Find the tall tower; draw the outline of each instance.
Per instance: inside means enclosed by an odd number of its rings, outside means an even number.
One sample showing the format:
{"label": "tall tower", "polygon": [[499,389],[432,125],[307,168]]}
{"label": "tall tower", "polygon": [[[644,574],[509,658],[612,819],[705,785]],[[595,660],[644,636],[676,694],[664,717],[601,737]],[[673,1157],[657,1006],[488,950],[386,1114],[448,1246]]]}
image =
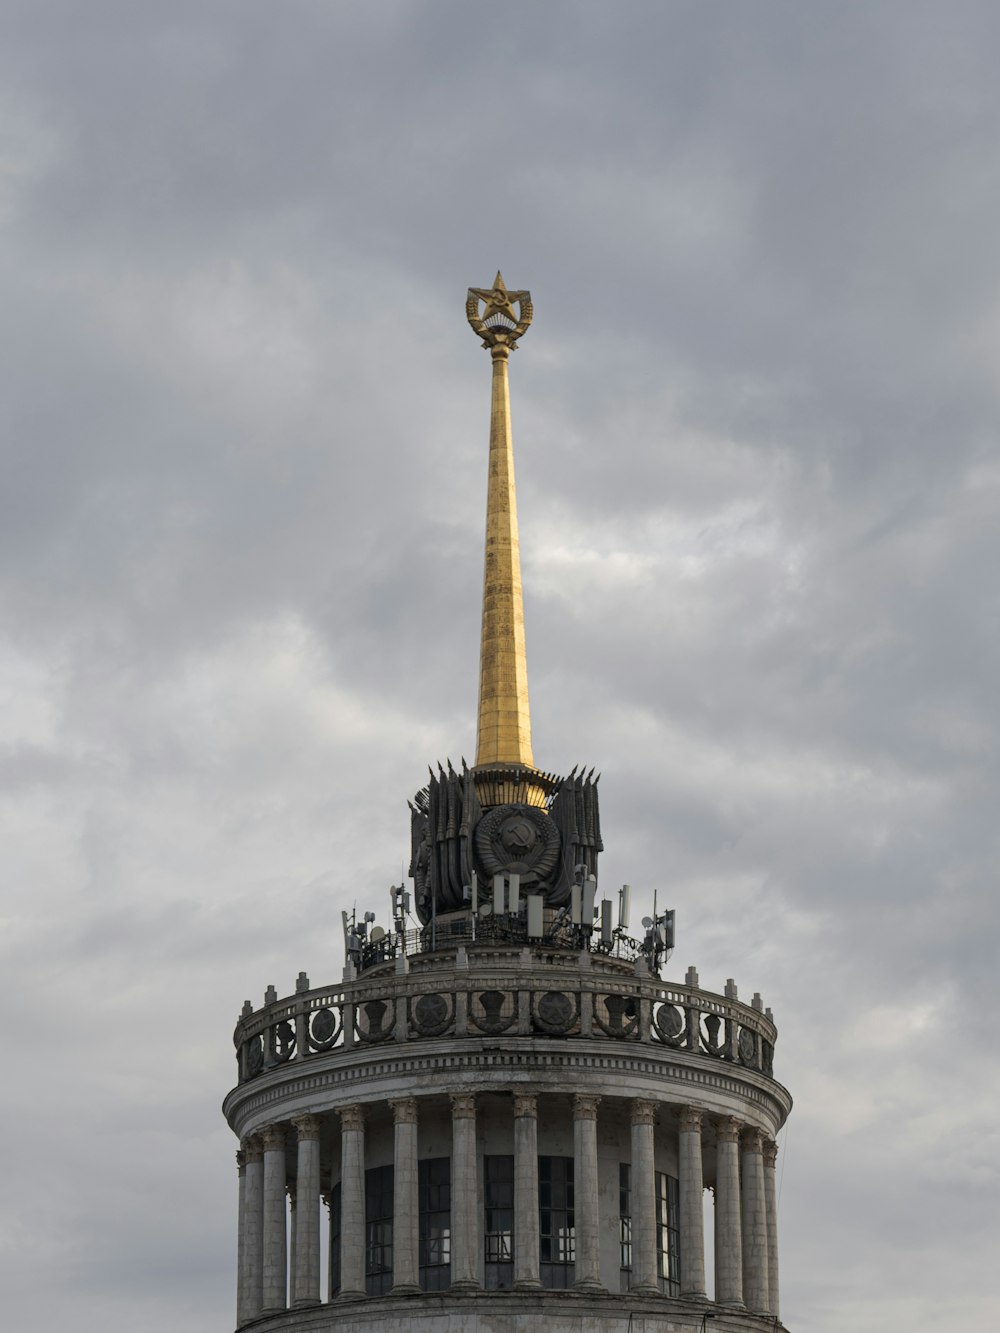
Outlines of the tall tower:
{"label": "tall tower", "polygon": [[[660,976],[673,942],[673,912],[645,919],[639,939],[629,935],[629,889],[600,898],[596,870],[602,844],[594,770],[561,777],[535,768],[532,754],[508,379],[508,359],[532,321],[530,293],[507,290],[499,272],[491,289],[469,289],[466,316],[492,358],[492,395],[476,763],[437,769],[410,803],[413,889],[394,885],[386,927],[370,912],[344,922],[346,960],[342,981],[314,988],[301,972],[294,993],[281,998],[269,985],[260,1010],[245,1002],[235,1033],[239,1081],[223,1102],[226,1119],[240,1140],[237,1326],[259,1333],[520,1333],[543,1328],[550,1333],[749,1333],[780,1329],[774,1137],[790,1112],[791,1098],[772,1073],[776,1027],[757,994],[745,1005],[730,980],[721,995],[702,989],[693,967],[682,982]],[[706,1274],[705,1215],[713,1231],[714,1273]]]}

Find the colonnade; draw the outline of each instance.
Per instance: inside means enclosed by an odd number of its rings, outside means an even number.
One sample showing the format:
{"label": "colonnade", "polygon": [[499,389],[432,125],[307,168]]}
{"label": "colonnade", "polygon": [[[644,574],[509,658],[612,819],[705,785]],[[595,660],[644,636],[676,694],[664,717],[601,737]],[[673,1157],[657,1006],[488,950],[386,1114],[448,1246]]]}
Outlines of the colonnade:
{"label": "colonnade", "polygon": [[[285,1125],[275,1124],[243,1140],[239,1154],[238,1326],[271,1312],[321,1303],[320,1206],[320,1117],[309,1113],[292,1119],[297,1139],[291,1214],[290,1254],[286,1254],[288,1169]],[[715,1206],[715,1302],[778,1317],[778,1262],[775,1178],[776,1146],[759,1130],[731,1117],[713,1117],[716,1141]],[[658,1293],[654,1131],[657,1111],[677,1112],[681,1297],[706,1300],[703,1222],[703,1131],[708,1115],[699,1108],[636,1098],[619,1103],[629,1116],[631,1148],[631,1291],[640,1296]],[[477,1186],[476,1095],[452,1094],[451,1291],[479,1289],[483,1217]],[[390,1295],[419,1292],[418,1099],[402,1096],[388,1101],[394,1118],[393,1283]],[[579,1093],[573,1097],[575,1288],[584,1291],[603,1292],[600,1273],[599,1178],[597,1123],[599,1096]],[[538,1095],[518,1092],[514,1097],[514,1288],[524,1290],[540,1289],[538,1166]],[[365,1297],[365,1107],[353,1104],[339,1108],[341,1209],[339,1300]]]}

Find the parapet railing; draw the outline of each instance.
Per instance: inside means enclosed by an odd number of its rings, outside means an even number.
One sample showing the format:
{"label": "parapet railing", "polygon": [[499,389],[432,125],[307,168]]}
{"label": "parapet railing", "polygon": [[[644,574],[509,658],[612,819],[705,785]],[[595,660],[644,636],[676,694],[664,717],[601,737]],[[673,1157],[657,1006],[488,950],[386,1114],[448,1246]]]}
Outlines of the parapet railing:
{"label": "parapet railing", "polygon": [[574,953],[582,951],[631,963],[644,952],[642,943],[618,930],[609,938],[604,938],[599,929],[575,925],[566,920],[551,923],[542,937],[530,937],[524,916],[505,914],[474,917],[470,914],[462,918],[427,924],[419,928],[384,934],[378,939],[358,941],[357,965],[360,972],[390,962],[403,955],[408,957],[453,950],[460,944],[483,943],[525,945],[535,948],[552,948]]}
{"label": "parapet railing", "polygon": [[733,992],[724,996],[687,984],[666,984],[654,977],[609,975],[580,968],[571,977],[532,958],[519,963],[517,953],[491,958],[490,970],[473,977],[462,949],[454,966],[423,973],[389,973],[313,990],[302,973],[296,994],[280,1000],[270,988],[263,1008],[253,1012],[248,1001],[234,1034],[241,1085],[285,1063],[302,1063],[333,1052],[344,1058],[361,1049],[426,1039],[543,1036],[573,1039],[621,1041],[668,1048],[739,1065],[773,1078],[773,1054],[777,1033],[771,1015],[755,995],[753,1005],[741,1003]]}

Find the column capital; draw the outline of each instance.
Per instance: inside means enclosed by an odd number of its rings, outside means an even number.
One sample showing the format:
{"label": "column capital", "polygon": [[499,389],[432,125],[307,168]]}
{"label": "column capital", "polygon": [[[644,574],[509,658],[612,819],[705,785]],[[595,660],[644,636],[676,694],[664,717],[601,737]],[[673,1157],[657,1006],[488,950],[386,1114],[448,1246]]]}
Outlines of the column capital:
{"label": "column capital", "polygon": [[365,1113],[363,1105],[355,1103],[338,1108],[338,1113],[340,1117],[342,1131],[360,1131],[364,1129],[365,1121]]}
{"label": "column capital", "polygon": [[318,1140],[320,1136],[321,1121],[319,1116],[309,1113],[293,1118],[292,1123],[296,1129],[299,1140]]}
{"label": "column capital", "polygon": [[263,1155],[263,1148],[261,1138],[258,1134],[253,1134],[242,1139],[242,1149],[246,1164],[261,1162]]}
{"label": "column capital", "polygon": [[765,1139],[763,1149],[764,1161],[765,1165],[773,1169],[775,1168],[778,1154],[778,1146],[773,1140]]}
{"label": "column capital", "polygon": [[460,1093],[450,1096],[453,1119],[476,1119],[476,1098],[474,1093]]}
{"label": "column capital", "polygon": [[272,1124],[264,1128],[262,1132],[263,1148],[265,1152],[281,1151],[285,1148],[286,1134],[284,1124]]}
{"label": "column capital", "polygon": [[760,1129],[752,1127],[744,1127],[742,1134],[742,1143],[743,1151],[760,1154],[763,1150],[764,1139],[765,1137],[763,1133]]}
{"label": "column capital", "polygon": [[678,1108],[677,1115],[680,1133],[693,1132],[700,1132],[703,1120],[704,1114],[701,1108],[689,1105]]}
{"label": "column capital", "polygon": [[718,1143],[738,1143],[743,1123],[734,1117],[723,1117],[716,1124],[716,1135]]}
{"label": "column capital", "polygon": [[418,1120],[417,1099],[413,1097],[401,1097],[403,1098],[389,1099],[389,1104],[392,1110],[395,1124],[416,1124]]}
{"label": "column capital", "polygon": [[597,1120],[597,1109],[602,1097],[598,1095],[578,1093],[574,1095],[573,1103],[574,1119],[581,1120]]}
{"label": "column capital", "polygon": [[515,1093],[513,1098],[514,1106],[514,1118],[531,1117],[537,1117],[537,1094],[529,1094]]}
{"label": "column capital", "polygon": [[631,1125],[654,1125],[656,1116],[656,1102],[644,1099],[632,1099],[631,1104]]}

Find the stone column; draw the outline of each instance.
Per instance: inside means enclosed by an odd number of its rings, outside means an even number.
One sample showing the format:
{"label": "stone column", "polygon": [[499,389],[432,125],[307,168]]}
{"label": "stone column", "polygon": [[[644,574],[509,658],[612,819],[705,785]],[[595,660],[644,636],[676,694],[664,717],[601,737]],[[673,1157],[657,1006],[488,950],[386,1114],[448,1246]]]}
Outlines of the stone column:
{"label": "stone column", "polygon": [[356,1103],[338,1109],[341,1120],[341,1273],[340,1299],[354,1299],[366,1295],[365,1264],[366,1220],[365,1211],[365,1131],[364,1108]]}
{"label": "stone column", "polygon": [[266,1313],[285,1309],[287,1304],[287,1229],[285,1131],[282,1125],[271,1125],[263,1130],[264,1161],[263,1220],[263,1300],[262,1311]]}
{"label": "stone column", "polygon": [[739,1165],[739,1142],[740,1122],[731,1116],[718,1121],[717,1130],[716,1196],[715,1201],[715,1299],[717,1303],[743,1308],[742,1255]]}
{"label": "stone column", "polygon": [[776,1143],[767,1139],[764,1144],[764,1189],[767,1224],[768,1258],[768,1280],[769,1312],[776,1318],[780,1317],[778,1247],[777,1236],[776,1163],[778,1150]]}
{"label": "stone column", "polygon": [[680,1290],[681,1297],[706,1299],[703,1214],[702,1110],[687,1105],[679,1110],[679,1152]]}
{"label": "stone column", "polygon": [[757,1129],[746,1129],[742,1139],[742,1233],[744,1292],[744,1300],[748,1309],[754,1312],[763,1313],[769,1311],[767,1220],[765,1197],[763,1154],[763,1133]]}
{"label": "stone column", "polygon": [[236,1324],[239,1329],[247,1319],[246,1308],[247,1266],[246,1227],[246,1156],[242,1148],[236,1154],[238,1173],[237,1287],[236,1310]]}
{"label": "stone column", "polygon": [[659,1292],[656,1258],[656,1222],[654,1132],[656,1107],[654,1102],[636,1098],[631,1104],[631,1153],[632,1267],[630,1289],[649,1294]]}
{"label": "stone column", "polygon": [[389,1101],[394,1115],[394,1201],[393,1224],[393,1295],[420,1291],[418,1263],[419,1213],[418,1178],[418,1115],[416,1098],[409,1097]]}
{"label": "stone column", "polygon": [[319,1304],[320,1298],[320,1121],[318,1116],[307,1114],[297,1117],[293,1122],[298,1133],[297,1168],[295,1193],[293,1262],[292,1267],[292,1305],[297,1306]]}
{"label": "stone column", "polygon": [[588,1094],[577,1094],[574,1098],[574,1166],[575,1234],[575,1286],[586,1290],[603,1291],[600,1279],[599,1216],[597,1137],[597,1108],[600,1097]]}
{"label": "stone column", "polygon": [[452,1289],[464,1290],[480,1288],[480,1205],[477,1180],[476,1107],[474,1094],[451,1095],[452,1127],[451,1198],[452,1202],[451,1229],[452,1242],[451,1259]]}
{"label": "stone column", "polygon": [[243,1140],[243,1150],[246,1162],[246,1176],[244,1210],[244,1242],[242,1247],[243,1275],[243,1323],[260,1316],[263,1300],[263,1189],[264,1171],[262,1141],[256,1134]]}
{"label": "stone column", "polygon": [[532,1094],[514,1094],[514,1289],[534,1289],[541,1286],[539,1275],[539,1212],[538,1189],[537,1116],[537,1097]]}

